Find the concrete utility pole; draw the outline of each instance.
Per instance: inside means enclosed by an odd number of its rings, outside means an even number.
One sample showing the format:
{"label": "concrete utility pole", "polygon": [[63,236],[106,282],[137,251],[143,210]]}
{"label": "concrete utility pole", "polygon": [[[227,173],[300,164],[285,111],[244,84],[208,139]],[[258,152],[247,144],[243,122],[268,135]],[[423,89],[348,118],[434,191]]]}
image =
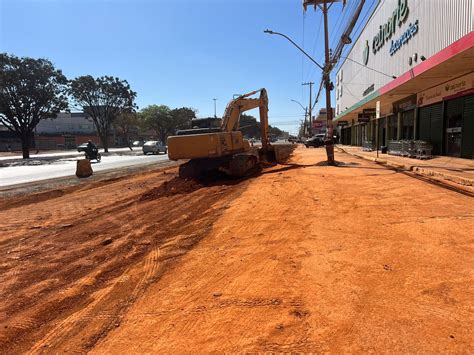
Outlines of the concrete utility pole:
{"label": "concrete utility pole", "polygon": [[214,104],[214,118],[217,118],[216,111],[216,104],[217,98],[213,98]]}
{"label": "concrete utility pole", "polygon": [[[339,2],[341,0],[303,0],[303,5],[305,12],[308,5],[313,5],[314,8],[319,7],[323,13],[324,23],[325,55],[325,62],[323,70],[323,78],[326,94],[327,126],[328,126],[327,135],[325,143],[326,147],[328,165],[335,165],[334,156],[333,127],[332,125],[333,113],[331,102],[331,90],[333,89],[333,85],[330,80],[330,74],[333,67],[336,64],[340,57],[344,46],[351,43],[350,35],[355,24],[361,12],[365,2],[365,0],[359,0],[359,4],[355,9],[349,22],[343,32],[339,42],[333,54],[330,53],[329,45],[328,14],[329,7],[335,2]],[[342,0],[343,6],[346,4],[346,0]]]}
{"label": "concrete utility pole", "polygon": [[303,86],[308,85],[309,85],[310,89],[309,102],[309,107],[308,105],[309,111],[309,120],[308,131],[308,135],[311,134],[312,128],[312,87],[314,84],[314,82],[307,82],[302,84]]}
{"label": "concrete utility pole", "polygon": [[332,119],[333,121],[333,112],[331,102],[331,90],[330,71],[331,65],[329,49],[328,21],[327,16],[328,12],[327,1],[323,0],[323,6],[322,8],[324,20],[325,51],[325,62],[323,74],[323,79],[325,84],[326,98],[327,124],[327,133],[325,145],[326,146],[327,160],[328,165],[335,165],[334,153],[333,130]]}

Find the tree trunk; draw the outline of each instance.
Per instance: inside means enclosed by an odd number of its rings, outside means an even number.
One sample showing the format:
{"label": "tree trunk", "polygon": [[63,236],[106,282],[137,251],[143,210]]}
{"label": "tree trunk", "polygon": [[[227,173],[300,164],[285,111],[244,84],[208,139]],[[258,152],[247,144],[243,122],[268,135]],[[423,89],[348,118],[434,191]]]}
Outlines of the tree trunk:
{"label": "tree trunk", "polygon": [[132,151],[133,151],[133,150],[131,146],[130,142],[128,138],[128,135],[124,129],[124,139],[128,148]]}
{"label": "tree trunk", "polygon": [[30,136],[27,132],[27,134],[22,134],[20,138],[21,138],[22,148],[23,155],[23,159],[27,159],[30,158],[30,154],[29,150],[30,146]]}
{"label": "tree trunk", "polygon": [[105,134],[99,134],[99,137],[101,141],[105,154],[106,153],[108,152],[108,140],[107,142],[108,135],[106,131]]}

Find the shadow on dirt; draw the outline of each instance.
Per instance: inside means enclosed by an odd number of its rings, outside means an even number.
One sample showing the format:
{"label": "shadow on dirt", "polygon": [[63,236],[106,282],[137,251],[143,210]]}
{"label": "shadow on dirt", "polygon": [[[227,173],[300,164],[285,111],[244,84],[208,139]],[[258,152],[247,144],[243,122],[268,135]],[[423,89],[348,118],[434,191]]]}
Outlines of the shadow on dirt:
{"label": "shadow on dirt", "polygon": [[185,179],[178,176],[175,177],[170,180],[164,182],[159,186],[148,191],[142,194],[140,201],[152,200],[181,194],[188,194],[203,188],[217,186],[229,186],[236,185],[243,181],[247,180],[258,175],[257,173],[246,177],[238,178],[232,178],[225,174],[220,172],[213,172],[199,178],[189,179]]}

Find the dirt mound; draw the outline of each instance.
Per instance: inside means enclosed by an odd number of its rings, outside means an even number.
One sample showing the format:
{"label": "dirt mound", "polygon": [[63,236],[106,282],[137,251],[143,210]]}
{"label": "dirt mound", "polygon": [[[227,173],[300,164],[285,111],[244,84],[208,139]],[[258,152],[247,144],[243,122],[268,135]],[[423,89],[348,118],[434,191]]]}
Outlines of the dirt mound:
{"label": "dirt mound", "polygon": [[197,190],[205,186],[195,180],[188,179],[184,179],[176,177],[171,180],[163,182],[160,186],[150,190],[141,195],[140,201],[157,199],[163,197],[173,196],[173,195],[189,193]]}

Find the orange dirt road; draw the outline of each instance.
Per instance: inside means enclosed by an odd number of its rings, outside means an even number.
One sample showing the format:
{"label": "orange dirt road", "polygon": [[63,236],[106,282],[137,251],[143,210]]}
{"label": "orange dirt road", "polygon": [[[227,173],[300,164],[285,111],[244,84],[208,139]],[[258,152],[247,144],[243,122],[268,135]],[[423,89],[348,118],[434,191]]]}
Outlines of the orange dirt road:
{"label": "orange dirt road", "polygon": [[294,351],[313,352],[474,352],[474,200],[470,197],[393,170],[340,153],[336,154],[340,167],[324,167],[325,150],[298,148],[289,164],[266,169],[262,174],[244,181],[224,181],[204,184],[179,180],[173,170],[151,172],[24,197],[0,200],[0,354],[77,352],[110,353]]}

